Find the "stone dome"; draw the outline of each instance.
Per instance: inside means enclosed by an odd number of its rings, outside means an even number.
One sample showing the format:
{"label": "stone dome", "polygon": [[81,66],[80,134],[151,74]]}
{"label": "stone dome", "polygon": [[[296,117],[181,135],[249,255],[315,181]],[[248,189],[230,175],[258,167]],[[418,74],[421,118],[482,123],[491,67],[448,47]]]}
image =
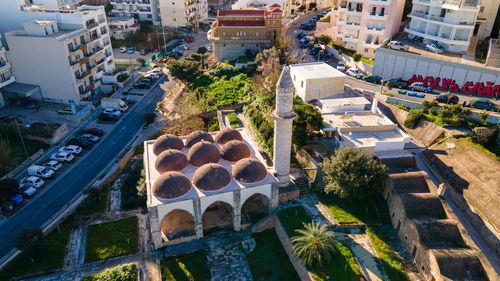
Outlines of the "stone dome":
{"label": "stone dome", "polygon": [[154,196],[163,199],[171,199],[179,197],[185,195],[191,188],[191,183],[188,178],[181,173],[175,171],[171,171],[163,174],[155,180],[152,189]]}
{"label": "stone dome", "polygon": [[240,132],[234,129],[230,128],[226,128],[221,130],[216,134],[215,139],[216,142],[222,145],[229,141],[234,140],[236,140],[243,141],[243,137],[241,136]]}
{"label": "stone dome", "polygon": [[227,142],[222,146],[221,151],[221,157],[226,160],[233,162],[235,162],[241,159],[250,157],[251,153],[250,150],[246,144],[241,141],[237,140],[232,140]]}
{"label": "stone dome", "polygon": [[252,183],[260,181],[264,179],[267,174],[267,170],[263,164],[258,160],[254,158],[244,158],[235,163],[232,169],[232,174],[235,179],[240,182],[247,183]]}
{"label": "stone dome", "polygon": [[202,190],[209,191],[213,191],[218,190],[228,185],[231,180],[231,176],[229,172],[222,165],[215,163],[208,163],[198,168],[194,174],[193,179],[193,184],[198,188]]}
{"label": "stone dome", "polygon": [[182,140],[178,137],[172,134],[165,134],[156,139],[153,145],[153,154],[158,155],[162,152],[168,149],[174,149],[181,150],[184,148],[184,144]]}
{"label": "stone dome", "polygon": [[155,166],[156,170],[162,173],[170,171],[180,171],[184,169],[188,164],[187,158],[184,153],[178,150],[174,149],[168,149],[168,150],[161,152],[157,157],[155,161]]}
{"label": "stone dome", "polygon": [[220,159],[220,154],[216,146],[212,143],[203,140],[193,145],[189,150],[187,158],[190,164],[195,165],[193,166],[199,167],[205,164],[210,163],[217,163]]}
{"label": "stone dome", "polygon": [[202,131],[197,131],[190,133],[186,138],[185,142],[185,146],[189,148],[191,147],[202,140],[204,140],[208,142],[213,143],[214,141],[212,137],[208,132]]}

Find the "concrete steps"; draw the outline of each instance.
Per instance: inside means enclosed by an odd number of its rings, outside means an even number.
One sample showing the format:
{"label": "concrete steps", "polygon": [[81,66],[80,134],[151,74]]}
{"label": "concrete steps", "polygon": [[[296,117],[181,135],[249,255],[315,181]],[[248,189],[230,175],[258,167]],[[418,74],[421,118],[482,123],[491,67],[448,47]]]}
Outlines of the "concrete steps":
{"label": "concrete steps", "polygon": [[310,186],[308,180],[304,177],[300,177],[291,181],[299,188],[300,196],[305,196],[303,195],[311,194],[311,191]]}

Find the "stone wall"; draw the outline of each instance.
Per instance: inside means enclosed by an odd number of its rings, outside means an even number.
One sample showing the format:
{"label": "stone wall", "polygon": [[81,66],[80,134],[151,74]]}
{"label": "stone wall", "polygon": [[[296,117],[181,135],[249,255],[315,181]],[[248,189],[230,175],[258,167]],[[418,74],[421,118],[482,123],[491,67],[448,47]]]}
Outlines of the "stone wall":
{"label": "stone wall", "polygon": [[290,201],[298,201],[299,199],[300,190],[295,186],[291,185],[287,186],[289,187],[280,188],[279,191],[279,204],[283,204]]}
{"label": "stone wall", "polygon": [[273,228],[275,225],[276,216],[273,215],[268,218],[253,225],[251,228],[252,233],[257,233]]}

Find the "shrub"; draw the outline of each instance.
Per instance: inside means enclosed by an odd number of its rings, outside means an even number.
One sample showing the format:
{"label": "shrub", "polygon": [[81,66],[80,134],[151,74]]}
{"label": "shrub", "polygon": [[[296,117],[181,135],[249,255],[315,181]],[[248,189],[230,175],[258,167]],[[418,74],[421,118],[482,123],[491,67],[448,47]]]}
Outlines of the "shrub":
{"label": "shrub", "polygon": [[155,121],[156,114],[153,112],[147,112],[149,113],[144,113],[142,117],[145,122],[145,126],[147,126],[151,124]]}
{"label": "shrub", "polygon": [[423,115],[423,110],[417,109],[419,110],[411,110],[408,115],[404,123],[404,126],[410,129],[412,129],[416,127]]}
{"label": "shrub", "polygon": [[127,73],[123,73],[117,76],[117,82],[123,82],[129,78],[127,77],[129,77]]}
{"label": "shrub", "polygon": [[394,89],[393,88],[393,84],[391,82],[387,82],[386,85],[386,87],[390,90]]}
{"label": "shrub", "polygon": [[133,281],[137,280],[137,265],[134,263],[118,266],[100,273],[92,274],[93,275],[83,277],[82,281]]}
{"label": "shrub", "polygon": [[353,58],[355,62],[359,62],[360,61],[362,57],[361,54],[356,53],[351,57]]}
{"label": "shrub", "polygon": [[488,113],[484,111],[483,111],[479,113],[479,116],[483,124],[484,123],[485,123],[489,116],[489,113]]}

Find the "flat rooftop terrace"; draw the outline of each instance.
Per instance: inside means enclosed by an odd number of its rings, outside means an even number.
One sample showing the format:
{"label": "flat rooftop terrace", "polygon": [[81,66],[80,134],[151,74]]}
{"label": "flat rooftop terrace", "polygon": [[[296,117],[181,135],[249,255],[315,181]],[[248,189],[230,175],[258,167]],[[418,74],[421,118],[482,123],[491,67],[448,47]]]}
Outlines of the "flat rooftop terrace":
{"label": "flat rooftop terrace", "polygon": [[363,132],[351,132],[348,134],[343,134],[341,142],[346,146],[350,146],[355,148],[372,147],[376,146],[377,143],[382,142],[399,142],[404,141],[404,136],[397,130],[391,130],[387,131],[383,131]]}
{"label": "flat rooftop terrace", "polygon": [[353,131],[374,131],[393,130],[397,128],[397,125],[384,116],[380,114],[369,111],[363,111],[359,112],[331,113],[326,113],[322,114],[323,119],[324,123],[324,131],[334,131],[338,129],[341,133]]}
{"label": "flat rooftop terrace", "polygon": [[308,79],[319,79],[339,77],[347,77],[347,75],[327,64],[322,62],[311,62],[313,63],[294,64],[290,65],[291,72],[295,72],[302,76],[303,78]]}

